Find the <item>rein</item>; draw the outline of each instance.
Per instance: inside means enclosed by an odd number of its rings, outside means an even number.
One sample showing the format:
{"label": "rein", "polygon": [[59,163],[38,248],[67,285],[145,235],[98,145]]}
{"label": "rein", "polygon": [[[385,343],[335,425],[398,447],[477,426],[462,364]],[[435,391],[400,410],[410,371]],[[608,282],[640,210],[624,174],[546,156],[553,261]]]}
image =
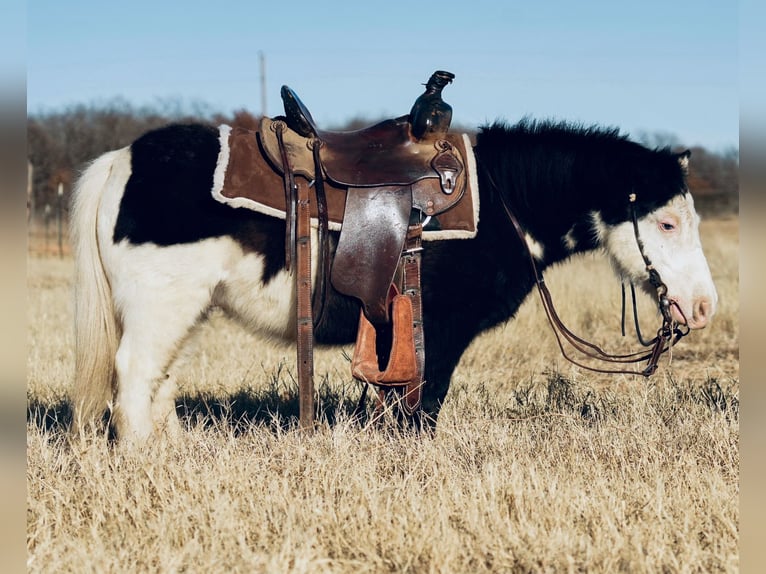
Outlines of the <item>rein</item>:
{"label": "rein", "polygon": [[[546,315],[555,336],[562,355],[573,364],[591,371],[608,374],[636,374],[648,377],[656,371],[660,356],[667,351],[689,332],[690,328],[683,329],[671,318],[670,306],[674,304],[683,317],[683,313],[678,305],[667,297],[667,288],[645,252],[643,242],[640,236],[635,208],[636,195],[632,192],[629,197],[629,204],[636,242],[648,272],[650,283],[657,292],[658,306],[663,319],[655,337],[649,341],[644,341],[639,329],[634,286],[630,284],[633,298],[633,312],[636,329],[641,344],[653,348],[648,353],[643,351],[624,354],[609,354],[598,346],[576,335],[564,325],[557,313],[549,290],[537,266],[520,224],[507,202],[506,198],[489,174],[486,175],[498,194],[505,212],[525,248]],[[562,339],[566,340],[575,349],[588,358],[608,363],[626,364],[647,361],[645,368],[641,370],[599,368],[587,365],[572,358],[567,354]],[[623,287],[623,335],[624,333],[624,285]]]}

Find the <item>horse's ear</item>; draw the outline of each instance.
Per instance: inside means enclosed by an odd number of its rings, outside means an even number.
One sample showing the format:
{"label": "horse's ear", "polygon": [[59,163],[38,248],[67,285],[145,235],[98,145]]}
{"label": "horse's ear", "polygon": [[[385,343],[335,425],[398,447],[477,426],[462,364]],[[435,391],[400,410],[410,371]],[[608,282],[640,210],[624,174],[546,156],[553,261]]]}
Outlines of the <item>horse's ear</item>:
{"label": "horse's ear", "polygon": [[678,161],[684,174],[688,176],[689,168],[689,159],[693,153],[688,149],[678,154],[677,155]]}

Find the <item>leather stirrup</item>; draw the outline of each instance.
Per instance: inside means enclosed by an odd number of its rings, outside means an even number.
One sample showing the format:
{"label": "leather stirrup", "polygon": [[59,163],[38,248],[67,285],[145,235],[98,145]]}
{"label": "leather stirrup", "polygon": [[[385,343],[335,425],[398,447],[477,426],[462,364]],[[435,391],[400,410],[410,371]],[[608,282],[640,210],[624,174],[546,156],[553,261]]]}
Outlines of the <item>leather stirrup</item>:
{"label": "leather stirrup", "polygon": [[385,370],[381,371],[379,367],[376,345],[377,334],[374,326],[361,311],[357,336],[352,363],[352,375],[360,381],[389,386],[402,386],[417,380],[419,373],[414,342],[413,323],[413,307],[409,296],[399,294],[392,286],[393,297],[391,303],[392,339],[390,356]]}

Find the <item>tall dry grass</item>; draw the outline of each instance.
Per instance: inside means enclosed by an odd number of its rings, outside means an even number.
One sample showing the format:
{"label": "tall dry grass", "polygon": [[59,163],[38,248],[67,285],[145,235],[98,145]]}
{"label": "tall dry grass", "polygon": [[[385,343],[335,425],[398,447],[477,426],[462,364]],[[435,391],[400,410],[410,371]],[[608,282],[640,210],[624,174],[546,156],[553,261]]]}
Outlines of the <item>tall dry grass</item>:
{"label": "tall dry grass", "polygon": [[[736,219],[703,223],[703,241],[722,301],[711,328],[684,339],[650,381],[626,376],[595,376],[563,361],[534,296],[526,302],[516,319],[476,340],[461,362],[435,435],[417,435],[390,427],[361,429],[346,416],[360,392],[348,374],[347,348],[324,349],[316,355],[323,417],[315,434],[299,433],[295,419],[294,348],[255,338],[218,315],[198,334],[178,375],[182,381],[179,411],[187,431],[176,442],[159,441],[136,453],[113,446],[104,435],[69,436],[66,396],[72,373],[71,261],[46,258],[29,259],[28,450],[28,569],[33,572],[452,572],[564,571],[651,572],[736,571],[738,567],[739,387],[738,362],[738,225]],[[602,259],[589,256],[546,275],[562,317],[574,328],[613,348],[619,345],[619,287]],[[643,304],[641,313],[647,326],[657,324],[650,304]]]}

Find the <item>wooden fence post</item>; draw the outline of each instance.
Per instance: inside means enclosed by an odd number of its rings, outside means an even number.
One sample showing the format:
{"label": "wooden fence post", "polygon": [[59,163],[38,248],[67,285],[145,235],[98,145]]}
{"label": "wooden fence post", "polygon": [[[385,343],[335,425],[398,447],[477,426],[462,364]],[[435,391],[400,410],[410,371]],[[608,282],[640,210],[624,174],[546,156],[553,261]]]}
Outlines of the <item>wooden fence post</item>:
{"label": "wooden fence post", "polygon": [[57,192],[57,213],[58,235],[58,245],[59,257],[63,259],[63,201],[64,187],[63,182],[59,182]]}

